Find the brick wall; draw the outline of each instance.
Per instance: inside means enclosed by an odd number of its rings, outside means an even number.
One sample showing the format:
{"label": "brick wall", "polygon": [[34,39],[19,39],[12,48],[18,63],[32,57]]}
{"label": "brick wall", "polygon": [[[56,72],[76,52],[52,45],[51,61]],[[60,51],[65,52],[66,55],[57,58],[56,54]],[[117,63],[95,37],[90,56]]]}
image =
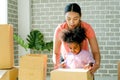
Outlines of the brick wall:
{"label": "brick wall", "polygon": [[[14,28],[14,33],[18,33],[18,9],[17,0],[8,0],[8,24],[12,24]],[[14,42],[14,53],[15,61],[15,65],[18,65],[18,47],[16,42]]]}
{"label": "brick wall", "polygon": [[[81,6],[82,10],[82,20],[86,21],[86,22],[90,23],[94,30],[95,30],[99,45],[101,54],[101,66],[99,70],[97,71],[95,75],[102,76],[117,76],[117,63],[119,59],[120,61],[120,36],[119,38],[120,32],[120,1],[118,0],[74,0],[74,2],[76,2]],[[46,41],[48,40],[52,40],[54,31],[58,24],[63,22],[64,20],[64,9],[65,5],[71,2],[73,2],[73,0],[63,0],[65,1],[59,0],[31,0],[32,2],[31,8],[32,10],[32,28],[37,28],[44,33]],[[48,66],[48,71],[51,71],[53,66],[52,63],[52,59],[51,61],[52,54],[50,54],[50,56]]]}

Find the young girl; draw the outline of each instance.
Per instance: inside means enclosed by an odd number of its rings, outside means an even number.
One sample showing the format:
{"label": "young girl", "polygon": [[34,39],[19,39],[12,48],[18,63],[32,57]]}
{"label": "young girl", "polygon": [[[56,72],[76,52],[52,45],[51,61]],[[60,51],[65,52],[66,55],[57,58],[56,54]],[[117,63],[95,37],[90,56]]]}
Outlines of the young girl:
{"label": "young girl", "polygon": [[86,50],[84,50],[81,48],[82,46],[83,39],[84,40],[86,39],[85,30],[84,28],[80,27],[76,27],[75,29],[71,30],[66,30],[62,32],[62,36],[61,37],[64,42],[67,43],[68,48],[69,46],[70,51],[67,55],[64,61],[64,63],[63,61],[61,67],[64,68],[84,68],[87,69],[85,68],[90,69],[92,68],[92,64],[96,63],[95,62],[90,52]]}

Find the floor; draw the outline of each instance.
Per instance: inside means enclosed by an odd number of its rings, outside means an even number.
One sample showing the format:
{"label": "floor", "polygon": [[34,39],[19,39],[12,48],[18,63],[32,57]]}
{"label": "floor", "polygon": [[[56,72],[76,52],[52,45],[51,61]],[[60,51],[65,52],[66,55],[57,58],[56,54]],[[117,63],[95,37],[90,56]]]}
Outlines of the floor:
{"label": "floor", "polygon": [[[95,80],[118,80],[117,76],[109,77],[111,76],[98,77],[100,76],[95,76]],[[48,75],[46,80],[50,80],[50,75],[49,77]]]}

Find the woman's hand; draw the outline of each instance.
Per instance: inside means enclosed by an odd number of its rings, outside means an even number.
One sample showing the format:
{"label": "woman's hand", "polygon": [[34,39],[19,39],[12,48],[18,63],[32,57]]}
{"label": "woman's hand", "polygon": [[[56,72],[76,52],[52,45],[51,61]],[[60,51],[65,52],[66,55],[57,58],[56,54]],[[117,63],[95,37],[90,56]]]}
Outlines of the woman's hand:
{"label": "woman's hand", "polygon": [[91,74],[94,74],[100,66],[97,64],[90,63],[83,68],[86,69],[90,70]]}
{"label": "woman's hand", "polygon": [[85,64],[84,69],[86,69],[91,70],[94,64],[92,63],[90,63],[86,65]]}
{"label": "woman's hand", "polygon": [[100,65],[95,63],[91,69],[90,70],[91,73],[94,74],[100,66]]}

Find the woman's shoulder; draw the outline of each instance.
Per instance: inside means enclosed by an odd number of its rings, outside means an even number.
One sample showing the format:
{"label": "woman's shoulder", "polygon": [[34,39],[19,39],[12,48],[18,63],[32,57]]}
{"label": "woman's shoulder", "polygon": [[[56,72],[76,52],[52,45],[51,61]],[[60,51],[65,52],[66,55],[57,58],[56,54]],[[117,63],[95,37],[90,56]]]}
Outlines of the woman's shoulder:
{"label": "woman's shoulder", "polygon": [[86,35],[88,39],[95,37],[95,33],[94,30],[91,25],[86,22],[82,21],[81,20],[81,25],[84,29],[85,27],[86,33]]}
{"label": "woman's shoulder", "polygon": [[84,27],[89,28],[87,27],[91,27],[92,26],[88,23],[84,21],[81,21],[81,25]]}
{"label": "woman's shoulder", "polygon": [[82,25],[90,25],[88,22],[82,21],[81,20]]}
{"label": "woman's shoulder", "polygon": [[65,21],[64,23],[58,24],[58,25],[55,30],[55,32],[59,32],[58,33],[67,28],[67,23]]}
{"label": "woman's shoulder", "polygon": [[63,29],[67,28],[67,23],[66,22],[62,22],[64,23],[58,24],[57,28],[59,28]]}

